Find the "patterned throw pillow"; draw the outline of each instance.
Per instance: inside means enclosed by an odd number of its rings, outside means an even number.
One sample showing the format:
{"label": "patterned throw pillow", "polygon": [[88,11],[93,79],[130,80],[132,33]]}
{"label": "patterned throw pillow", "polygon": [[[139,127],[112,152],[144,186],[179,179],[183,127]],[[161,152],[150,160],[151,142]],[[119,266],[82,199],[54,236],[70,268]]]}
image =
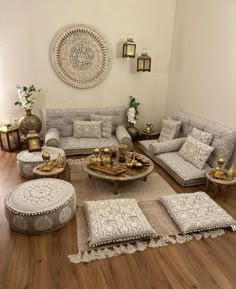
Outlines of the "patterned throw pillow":
{"label": "patterned throw pillow", "polygon": [[102,137],[105,138],[111,138],[112,128],[112,116],[100,115],[96,115],[92,114],[91,116],[90,114],[90,120],[93,121],[102,121]]}
{"label": "patterned throw pillow", "polygon": [[74,137],[79,138],[101,138],[101,126],[102,122],[100,121],[86,121],[74,120],[73,123],[74,133]]}
{"label": "patterned throw pillow", "polygon": [[236,221],[228,214],[215,202],[204,192],[195,192],[197,193],[185,194],[187,193],[180,194],[161,196],[160,200],[166,208],[169,214],[174,221],[179,227],[184,234],[194,232],[214,229],[217,228],[224,228],[231,227],[234,232],[236,229]]}
{"label": "patterned throw pillow", "polygon": [[181,121],[176,121],[170,118],[166,119],[162,119],[162,127],[159,139],[159,143],[160,142],[171,140],[177,137],[179,133],[181,126]]}
{"label": "patterned throw pillow", "polygon": [[204,166],[211,153],[214,149],[214,147],[209,146],[197,140],[191,136],[189,135],[181,149],[179,150],[178,154],[185,159],[200,169],[202,169]]}
{"label": "patterned throw pillow", "polygon": [[200,141],[206,144],[210,145],[211,141],[212,141],[213,135],[212,133],[205,132],[200,130],[196,128],[193,128],[190,134],[191,136]]}
{"label": "patterned throw pillow", "polygon": [[134,199],[111,199],[113,200],[90,201],[86,201],[84,204],[88,223],[89,231],[89,245],[93,247],[105,244],[119,242],[141,239],[145,239],[150,238],[157,235],[151,226],[139,207],[137,201]]}

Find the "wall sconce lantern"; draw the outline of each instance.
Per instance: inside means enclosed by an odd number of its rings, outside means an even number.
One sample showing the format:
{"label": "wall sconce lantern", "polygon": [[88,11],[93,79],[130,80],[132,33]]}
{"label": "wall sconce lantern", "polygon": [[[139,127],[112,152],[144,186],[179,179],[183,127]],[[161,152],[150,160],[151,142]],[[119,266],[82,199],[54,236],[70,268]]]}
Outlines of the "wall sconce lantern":
{"label": "wall sconce lantern", "polygon": [[127,38],[127,42],[126,40],[123,44],[123,48],[122,57],[127,57],[134,58],[136,53],[136,43],[132,38],[132,36]]}
{"label": "wall sconce lantern", "polygon": [[40,138],[39,134],[35,131],[29,131],[29,134],[28,132],[26,139],[27,137],[27,143],[28,151],[30,152],[41,151],[41,147]]}
{"label": "wall sconce lantern", "polygon": [[147,50],[148,49],[143,49],[143,51],[139,57],[137,59],[137,72],[143,71],[142,72],[148,71],[149,73],[151,70],[151,57],[148,55]]}
{"label": "wall sconce lantern", "polygon": [[0,142],[2,150],[10,152],[16,150],[20,149],[21,146],[20,141],[19,129],[15,127],[12,127],[11,124],[7,124],[0,128]]}

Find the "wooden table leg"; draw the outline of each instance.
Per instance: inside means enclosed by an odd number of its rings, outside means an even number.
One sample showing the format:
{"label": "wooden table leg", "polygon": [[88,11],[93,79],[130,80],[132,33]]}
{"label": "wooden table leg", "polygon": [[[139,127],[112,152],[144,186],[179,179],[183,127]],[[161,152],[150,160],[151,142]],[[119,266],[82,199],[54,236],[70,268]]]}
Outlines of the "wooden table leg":
{"label": "wooden table leg", "polygon": [[209,185],[209,179],[206,178],[206,191],[208,191]]}
{"label": "wooden table leg", "polygon": [[114,184],[115,194],[118,194],[119,192],[118,186],[118,182],[115,181]]}
{"label": "wooden table leg", "polygon": [[146,183],[148,176],[145,176],[143,179],[143,181],[145,181]]}
{"label": "wooden table leg", "polygon": [[213,199],[214,197],[215,199],[217,195],[218,195],[220,187],[219,185],[214,183],[215,188],[214,193]]}

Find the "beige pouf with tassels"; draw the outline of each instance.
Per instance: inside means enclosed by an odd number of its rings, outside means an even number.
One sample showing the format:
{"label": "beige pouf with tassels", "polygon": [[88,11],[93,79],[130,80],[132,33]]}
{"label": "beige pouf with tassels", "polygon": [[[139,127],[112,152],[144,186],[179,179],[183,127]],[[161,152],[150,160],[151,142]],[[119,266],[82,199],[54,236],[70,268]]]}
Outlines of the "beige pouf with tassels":
{"label": "beige pouf with tassels", "polygon": [[36,234],[48,232],[58,229],[68,223],[74,215],[76,207],[76,196],[74,187],[69,183],[60,179],[42,178],[23,183],[12,190],[5,199],[5,215],[12,229],[25,233]]}

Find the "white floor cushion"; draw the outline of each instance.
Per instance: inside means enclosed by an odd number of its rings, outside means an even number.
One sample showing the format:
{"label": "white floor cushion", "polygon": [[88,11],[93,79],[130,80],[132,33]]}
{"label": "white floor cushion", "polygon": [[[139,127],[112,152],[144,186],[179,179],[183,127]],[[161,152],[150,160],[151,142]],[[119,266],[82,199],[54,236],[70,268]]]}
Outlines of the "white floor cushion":
{"label": "white floor cushion", "polygon": [[89,232],[89,245],[93,247],[105,244],[141,239],[145,239],[150,238],[157,235],[154,231],[146,218],[139,207],[137,201],[134,199],[119,199],[113,200],[89,201],[85,202],[85,209],[88,222]]}
{"label": "white floor cushion", "polygon": [[236,230],[236,221],[213,200],[204,192],[198,192],[189,194],[186,193],[174,195],[169,195],[160,197],[160,200],[166,208],[168,212],[172,218],[179,227],[184,234],[193,232],[209,230],[217,228],[225,228],[230,227],[234,230]]}

